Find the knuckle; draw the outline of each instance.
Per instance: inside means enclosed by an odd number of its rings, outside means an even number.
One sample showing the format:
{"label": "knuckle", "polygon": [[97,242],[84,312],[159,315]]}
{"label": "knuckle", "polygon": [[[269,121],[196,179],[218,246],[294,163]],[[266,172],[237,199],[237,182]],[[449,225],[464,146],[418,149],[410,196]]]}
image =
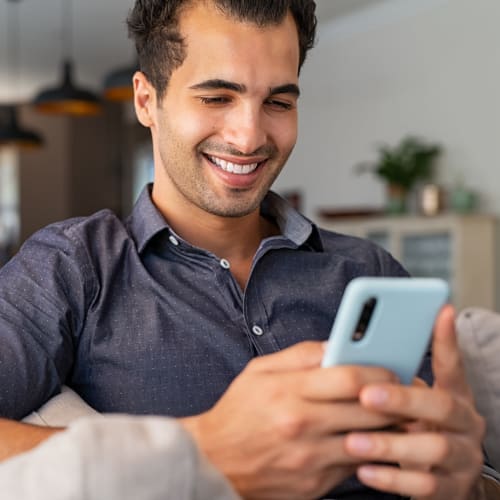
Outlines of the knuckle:
{"label": "knuckle", "polygon": [[343,387],[345,392],[351,394],[359,394],[363,384],[362,378],[360,372],[355,367],[351,366],[346,366],[341,373],[339,383]]}
{"label": "knuckle", "polygon": [[307,426],[307,420],[302,416],[286,410],[275,417],[275,429],[281,437],[287,440],[294,440],[302,436]]}
{"label": "knuckle", "polygon": [[444,435],[440,434],[435,437],[434,452],[434,460],[436,464],[442,463],[450,456],[451,450],[451,445],[449,439]]}

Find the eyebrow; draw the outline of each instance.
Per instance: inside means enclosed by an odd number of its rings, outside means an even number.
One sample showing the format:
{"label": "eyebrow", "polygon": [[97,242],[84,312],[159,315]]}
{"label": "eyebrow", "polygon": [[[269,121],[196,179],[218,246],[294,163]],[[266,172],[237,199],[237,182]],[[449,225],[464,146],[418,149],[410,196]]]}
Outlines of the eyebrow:
{"label": "eyebrow", "polygon": [[[191,86],[190,89],[195,90],[215,90],[224,89],[240,93],[244,93],[247,91],[247,87],[243,84],[232,82],[221,79],[210,79]],[[281,94],[293,94],[300,97],[300,88],[295,84],[291,83],[269,88],[269,96]]]}

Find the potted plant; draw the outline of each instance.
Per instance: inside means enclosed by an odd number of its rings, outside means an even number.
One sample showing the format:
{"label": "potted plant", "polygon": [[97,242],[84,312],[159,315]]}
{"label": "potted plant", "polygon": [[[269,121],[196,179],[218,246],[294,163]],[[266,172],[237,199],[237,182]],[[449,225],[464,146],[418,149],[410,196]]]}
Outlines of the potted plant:
{"label": "potted plant", "polygon": [[429,143],[420,138],[413,136],[406,136],[394,147],[383,144],[378,147],[378,159],[371,163],[365,162],[356,166],[357,172],[372,172],[386,182],[388,199],[387,210],[393,213],[404,212],[406,208],[406,201],[408,193],[415,185],[419,181],[430,179],[433,174],[433,168],[436,160],[442,152],[441,146],[434,143]]}

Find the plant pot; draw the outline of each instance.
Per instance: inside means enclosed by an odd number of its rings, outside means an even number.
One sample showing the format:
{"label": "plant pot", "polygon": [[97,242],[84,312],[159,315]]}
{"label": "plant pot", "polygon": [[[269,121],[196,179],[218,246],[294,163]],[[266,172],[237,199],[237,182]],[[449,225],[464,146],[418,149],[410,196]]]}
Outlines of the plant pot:
{"label": "plant pot", "polygon": [[387,198],[386,201],[386,212],[390,214],[401,214],[406,213],[407,209],[407,198],[408,192],[406,188],[402,186],[394,184],[387,184],[386,193]]}

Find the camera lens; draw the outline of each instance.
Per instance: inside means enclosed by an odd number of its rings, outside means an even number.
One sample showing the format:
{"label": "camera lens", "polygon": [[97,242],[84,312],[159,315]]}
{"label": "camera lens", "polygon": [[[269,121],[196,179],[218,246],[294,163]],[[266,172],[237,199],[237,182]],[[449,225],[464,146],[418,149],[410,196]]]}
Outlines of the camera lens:
{"label": "camera lens", "polygon": [[357,342],[363,339],[368,326],[372,316],[377,300],[375,297],[370,297],[364,304],[359,318],[354,331],[352,335],[352,340]]}

